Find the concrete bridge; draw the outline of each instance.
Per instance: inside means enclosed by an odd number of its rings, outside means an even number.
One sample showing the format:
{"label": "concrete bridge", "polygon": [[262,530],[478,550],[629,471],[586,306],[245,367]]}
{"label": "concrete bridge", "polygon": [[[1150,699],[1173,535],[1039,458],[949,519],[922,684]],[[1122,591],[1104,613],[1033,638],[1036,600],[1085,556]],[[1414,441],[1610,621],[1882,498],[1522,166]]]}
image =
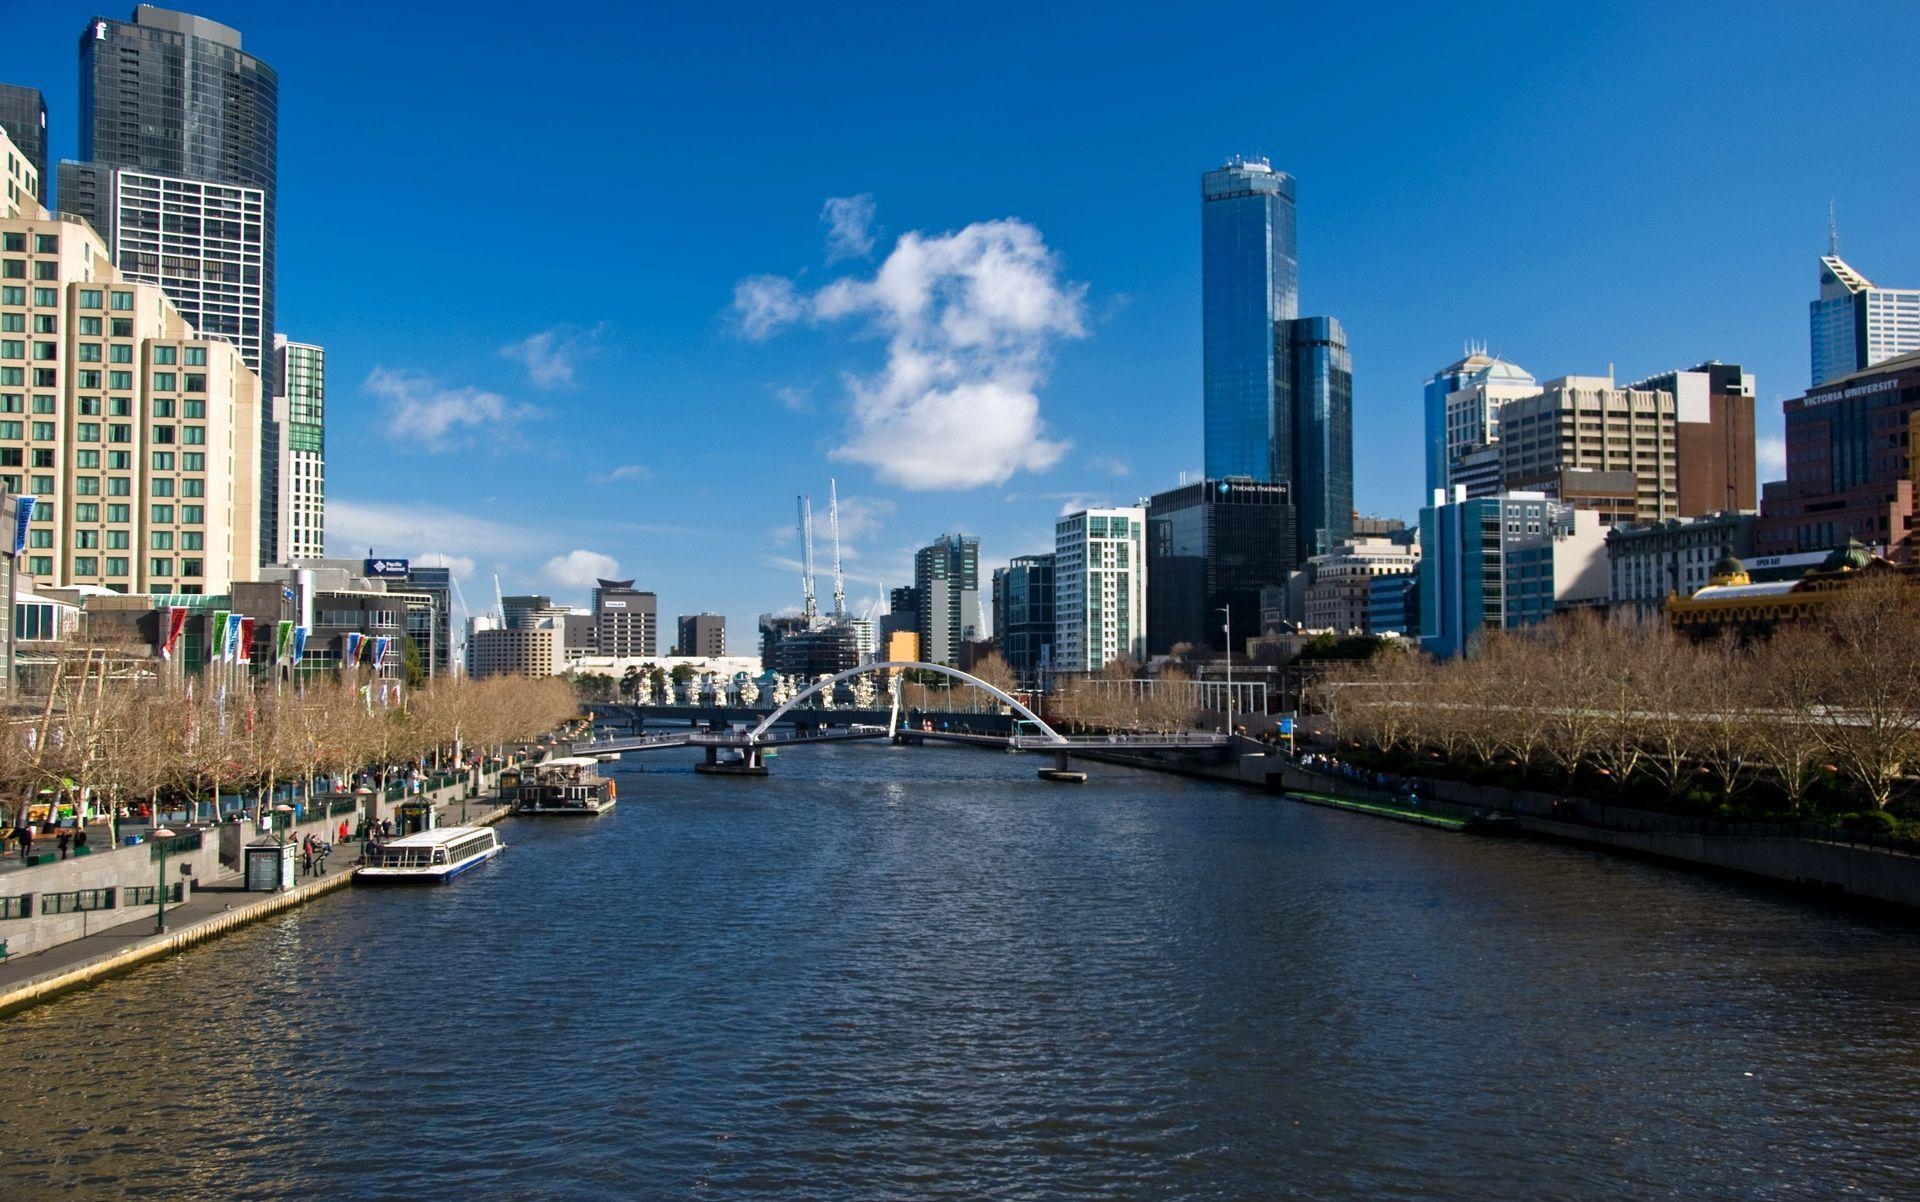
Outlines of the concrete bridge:
{"label": "concrete bridge", "polygon": [[[1051,754],[1054,766],[1038,770],[1041,779],[1066,782],[1085,781],[1085,773],[1071,769],[1069,759],[1078,751],[1223,749],[1232,743],[1231,735],[1194,732],[1168,734],[1069,736],[1061,734],[1017,698],[968,673],[947,666],[916,661],[880,661],[850,669],[818,681],[764,715],[750,730],[717,729],[602,739],[572,745],[574,754],[607,754],[690,746],[705,748],[706,758],[695,770],[716,775],[766,776],[765,751],[819,742],[888,739],[905,742],[944,741]],[[1030,731],[1017,727],[1007,736],[902,727],[897,676],[886,724],[852,723],[843,728],[799,727],[791,734],[774,734],[773,727],[792,716],[805,702],[861,674],[896,670],[934,672],[979,688],[1021,716]],[[855,717],[857,712],[831,711],[837,717]]]}

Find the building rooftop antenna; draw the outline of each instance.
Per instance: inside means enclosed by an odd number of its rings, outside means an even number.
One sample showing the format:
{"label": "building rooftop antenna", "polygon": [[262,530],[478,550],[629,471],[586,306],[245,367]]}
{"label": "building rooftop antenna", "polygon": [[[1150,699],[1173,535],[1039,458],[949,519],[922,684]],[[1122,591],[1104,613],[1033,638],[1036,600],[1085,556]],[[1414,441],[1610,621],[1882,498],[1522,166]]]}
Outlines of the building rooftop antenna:
{"label": "building rooftop antenna", "polygon": [[800,533],[802,542],[803,593],[804,597],[803,614],[810,625],[817,616],[813,555],[813,548],[810,494],[802,494],[797,497]]}
{"label": "building rooftop antenna", "polygon": [[1838,258],[1838,239],[1835,201],[1830,198],[1828,208],[1829,244],[1829,255]]}
{"label": "building rooftop antenna", "polygon": [[830,497],[829,522],[834,554],[834,573],[833,614],[836,619],[846,618],[845,595],[837,501],[837,481],[830,477]]}

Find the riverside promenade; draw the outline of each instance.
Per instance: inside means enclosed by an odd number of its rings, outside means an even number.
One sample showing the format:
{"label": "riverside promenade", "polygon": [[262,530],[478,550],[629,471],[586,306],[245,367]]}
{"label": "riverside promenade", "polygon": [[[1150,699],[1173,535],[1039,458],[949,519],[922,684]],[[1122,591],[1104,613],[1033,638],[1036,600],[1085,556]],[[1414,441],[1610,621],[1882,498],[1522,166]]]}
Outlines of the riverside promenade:
{"label": "riverside promenade", "polygon": [[[287,890],[269,893],[246,890],[243,872],[226,873],[209,884],[197,885],[186,900],[167,908],[165,933],[155,933],[152,921],[133,920],[33,953],[0,961],[0,1017],[303,904],[352,882],[353,862],[339,848],[327,873],[311,876]],[[492,825],[508,815],[509,808],[490,798],[468,799],[462,786],[449,786],[430,797],[442,825]],[[483,795],[496,786],[498,771],[483,776],[477,787]]]}

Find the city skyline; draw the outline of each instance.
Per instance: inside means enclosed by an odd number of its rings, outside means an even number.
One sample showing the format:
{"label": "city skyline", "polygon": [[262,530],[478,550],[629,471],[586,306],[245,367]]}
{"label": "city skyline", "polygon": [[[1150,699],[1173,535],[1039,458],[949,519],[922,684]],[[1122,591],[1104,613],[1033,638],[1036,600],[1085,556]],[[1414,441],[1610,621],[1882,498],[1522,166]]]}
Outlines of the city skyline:
{"label": "city skyline", "polygon": [[[1355,499],[1360,511],[1412,518],[1420,505],[1421,385],[1471,338],[1547,377],[1606,372],[1626,381],[1718,357],[1756,372],[1763,447],[1807,379],[1806,320],[1831,197],[1838,201],[1842,257],[1878,283],[1920,282],[1920,242],[1898,208],[1915,169],[1884,154],[1913,120],[1895,111],[1871,131],[1829,128],[1869,85],[1844,80],[1791,100],[1724,86],[1757,70],[1814,72],[1824,50],[1854,55],[1864,81],[1913,19],[1893,8],[1850,13],[1847,30],[1786,13],[1765,30],[1721,28],[1714,11],[1586,13],[1579,27],[1516,15],[1502,31],[1515,67],[1499,94],[1409,70],[1458,29],[1416,15],[1368,50],[1384,77],[1422,81],[1382,89],[1310,59],[1283,84],[1214,76],[1209,48],[1279,16],[1219,13],[1133,45],[1094,30],[1108,61],[1075,68],[1070,86],[1015,60],[1003,94],[953,111],[972,37],[902,14],[854,48],[772,13],[751,40],[733,41],[686,15],[656,32],[694,48],[683,64],[650,47],[632,98],[571,72],[568,49],[594,14],[528,35],[515,65],[547,102],[438,144],[431,164],[408,162],[408,133],[377,118],[386,106],[438,111],[463,92],[451,61],[506,59],[487,25],[410,13],[362,13],[354,37],[365,61],[335,78],[341,34],[235,3],[186,7],[235,28],[281,75],[280,321],[287,334],[329,347],[329,551],[336,556],[451,554],[477,605],[498,569],[507,592],[547,591],[580,603],[594,576],[633,576],[661,593],[663,612],[724,612],[733,631],[800,600],[790,498],[839,476],[854,609],[911,579],[911,552],[945,529],[981,537],[982,571],[1051,547],[1058,512],[1084,503],[1126,505],[1201,471],[1200,224],[1192,178],[1233,154],[1264,155],[1298,181],[1303,292],[1310,312],[1339,314],[1354,353]],[[882,407],[914,355],[958,353],[929,330],[898,325],[877,286],[904,246],[951,273],[992,252],[1015,256],[1044,303],[1035,322],[995,329],[997,354],[962,366],[1017,402],[1004,423],[1019,437],[983,448],[979,478],[940,478],[941,458],[900,452],[901,425],[848,413],[848,376]],[[0,80],[46,92],[52,162],[78,154],[75,44],[88,19],[132,12],[52,3],[21,14],[0,60]],[[828,76],[887,36],[940,44],[914,72],[867,62],[860,88],[816,85],[798,112],[783,113],[757,64],[799,59]],[[607,170],[633,214],[577,191],[558,198],[474,185],[474,170],[545,180],[611,137],[633,153]],[[1652,36],[1712,38],[1719,51],[1684,71],[1622,55],[1603,73],[1575,51]],[[740,67],[704,114],[671,99],[723,56]],[[1156,112],[1110,86],[1131,74],[1155,79]],[[735,308],[740,285],[767,280],[772,311]],[[343,253],[390,266],[377,286],[339,266]],[[1011,107],[1057,114],[1008,142]],[[638,127],[625,116],[655,97],[672,120]],[[544,276],[487,263],[517,244]],[[557,222],[587,254],[543,255]],[[1064,41],[1074,23],[1058,17],[1023,52]],[[736,174],[753,188],[688,189],[687,180]],[[758,341],[742,325],[750,312],[782,319]],[[1309,29],[1312,45],[1339,46],[1342,28]],[[1182,80],[1203,78],[1214,94],[1182,98]],[[841,132],[807,132],[828,105]],[[1778,478],[1778,458],[1762,452],[1761,479]]]}

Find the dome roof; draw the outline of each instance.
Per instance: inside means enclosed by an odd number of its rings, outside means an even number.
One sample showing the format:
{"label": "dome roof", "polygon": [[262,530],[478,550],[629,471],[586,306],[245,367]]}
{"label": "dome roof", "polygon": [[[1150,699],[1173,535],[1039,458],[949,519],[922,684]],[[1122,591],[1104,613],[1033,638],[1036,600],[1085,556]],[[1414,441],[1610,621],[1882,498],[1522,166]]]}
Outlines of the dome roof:
{"label": "dome roof", "polygon": [[1726,576],[1746,575],[1747,571],[1742,561],[1729,550],[1723,557],[1716,562],[1711,571],[1710,575],[1715,577]]}
{"label": "dome roof", "polygon": [[1873,557],[1871,552],[1856,539],[1850,538],[1847,544],[1834,550],[1821,565],[1821,570],[1829,572],[1837,571],[1860,570],[1868,566]]}

